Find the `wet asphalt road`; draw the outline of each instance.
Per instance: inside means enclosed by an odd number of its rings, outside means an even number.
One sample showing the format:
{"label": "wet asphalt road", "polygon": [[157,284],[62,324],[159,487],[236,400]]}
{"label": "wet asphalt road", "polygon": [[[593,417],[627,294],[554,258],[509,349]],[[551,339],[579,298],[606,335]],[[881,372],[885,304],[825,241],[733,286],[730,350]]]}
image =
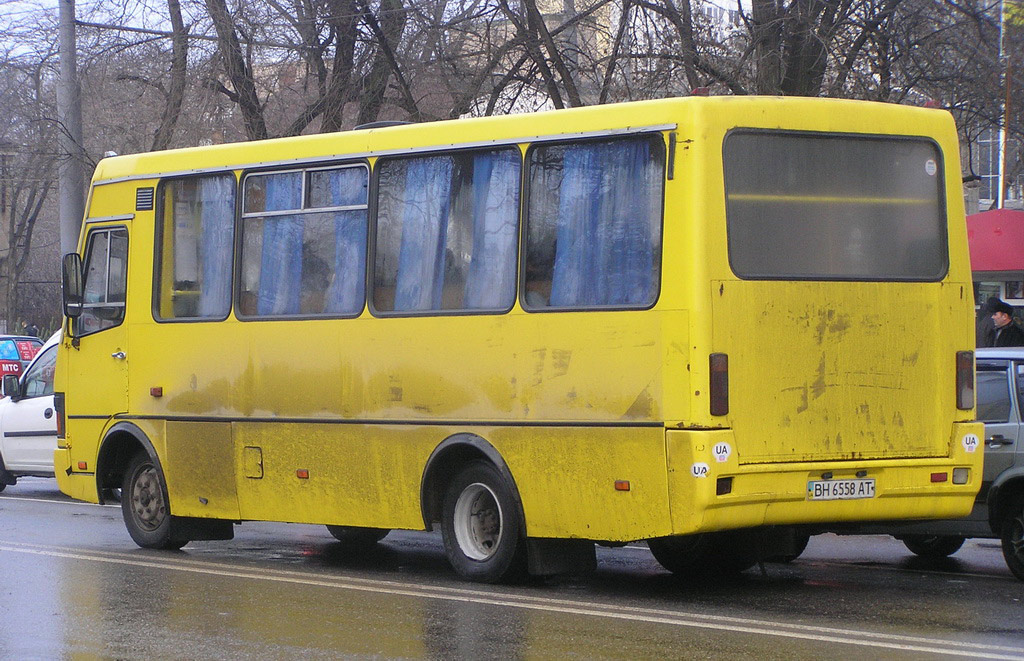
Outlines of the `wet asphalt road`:
{"label": "wet asphalt road", "polygon": [[660,568],[644,547],[599,549],[596,574],[542,580],[519,586],[484,586],[458,581],[446,563],[437,534],[393,532],[370,553],[348,555],[321,526],[250,523],[237,527],[234,541],[195,543],[176,553],[137,549],[124,530],[119,507],[74,503],[58,492],[53,480],[26,479],[0,494],[0,659],[236,659],[435,658],[439,659],[600,658],[914,659],[919,658],[1024,659],[1024,586],[1005,567],[996,540],[971,540],[952,559],[932,564],[913,557],[899,542],[886,537],[814,536],[804,555],[790,565],[768,564],[729,579],[710,582],[678,579]]}

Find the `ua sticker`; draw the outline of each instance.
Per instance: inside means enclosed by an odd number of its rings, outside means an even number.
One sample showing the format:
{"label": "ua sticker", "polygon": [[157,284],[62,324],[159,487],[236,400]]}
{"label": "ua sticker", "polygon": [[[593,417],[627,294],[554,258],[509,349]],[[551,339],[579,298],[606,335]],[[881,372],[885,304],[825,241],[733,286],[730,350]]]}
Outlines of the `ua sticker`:
{"label": "ua sticker", "polygon": [[691,469],[692,475],[696,478],[705,478],[709,473],[709,468],[708,464],[701,462],[697,462],[692,465]]}
{"label": "ua sticker", "polygon": [[719,442],[714,445],[712,449],[714,456],[718,462],[725,462],[731,454],[731,448],[729,444],[725,442]]}
{"label": "ua sticker", "polygon": [[971,453],[975,452],[978,447],[980,442],[978,436],[974,434],[965,434],[962,440],[963,447],[965,448],[966,452]]}

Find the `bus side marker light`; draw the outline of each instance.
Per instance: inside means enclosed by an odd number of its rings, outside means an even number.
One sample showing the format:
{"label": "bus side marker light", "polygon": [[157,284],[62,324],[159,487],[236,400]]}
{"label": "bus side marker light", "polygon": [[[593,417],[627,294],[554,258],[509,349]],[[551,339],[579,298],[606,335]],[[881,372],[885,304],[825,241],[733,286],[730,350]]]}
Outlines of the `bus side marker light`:
{"label": "bus side marker light", "polygon": [[934,483],[946,482],[948,478],[948,474],[945,472],[936,472],[931,474],[931,482]]}
{"label": "bus side marker light", "polygon": [[87,470],[87,462],[83,461],[79,461],[77,465],[78,469],[82,471]]}
{"label": "bus side marker light", "polygon": [[614,483],[615,490],[620,491],[630,491],[630,482],[627,480],[616,480]]}
{"label": "bus side marker light", "polygon": [[156,386],[158,387],[150,387],[150,395],[155,398],[159,398],[163,396],[163,391],[162,387]]}
{"label": "bus side marker light", "polygon": [[297,469],[296,474],[297,478],[302,479],[309,479],[309,473],[308,469]]}
{"label": "bus side marker light", "polygon": [[960,485],[969,483],[970,468],[965,467],[953,468],[952,479],[952,483]]}

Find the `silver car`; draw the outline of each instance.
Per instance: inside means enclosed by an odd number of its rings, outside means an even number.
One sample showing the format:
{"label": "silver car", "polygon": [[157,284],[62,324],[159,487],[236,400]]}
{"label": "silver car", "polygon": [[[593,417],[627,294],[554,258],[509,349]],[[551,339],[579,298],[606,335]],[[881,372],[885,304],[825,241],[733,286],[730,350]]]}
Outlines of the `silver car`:
{"label": "silver car", "polygon": [[1020,580],[1024,580],[1024,450],[1020,449],[1024,441],[1024,347],[980,348],[976,352],[976,388],[977,418],[985,423],[984,466],[981,487],[971,514],[965,519],[907,522],[890,522],[843,527],[834,531],[843,534],[889,534],[902,541],[908,549],[919,556],[935,558],[946,557],[956,552],[967,538],[987,538],[1000,539],[1004,558],[1012,573]]}

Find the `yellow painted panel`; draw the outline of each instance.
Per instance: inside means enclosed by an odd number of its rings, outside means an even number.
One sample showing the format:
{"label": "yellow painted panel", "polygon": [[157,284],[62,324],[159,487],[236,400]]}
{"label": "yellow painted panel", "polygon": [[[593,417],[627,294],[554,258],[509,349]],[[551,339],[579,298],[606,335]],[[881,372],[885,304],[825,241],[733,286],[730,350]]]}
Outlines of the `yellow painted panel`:
{"label": "yellow painted panel", "polygon": [[[504,456],[517,483],[527,520],[527,531],[530,536],[575,538],[626,541],[668,534],[671,527],[667,496],[668,492],[664,430],[660,428],[504,428],[492,430],[487,437]],[[617,479],[630,482],[630,491],[615,491]]]}
{"label": "yellow painted panel", "polygon": [[741,463],[780,461],[948,456],[949,429],[955,418],[955,353],[967,345],[964,296],[972,290],[966,285],[931,283],[776,282],[712,282],[715,350],[729,355],[730,414],[726,417],[736,436]]}
{"label": "yellow painted panel", "polygon": [[[440,432],[435,428],[410,429],[354,425],[262,422],[240,422],[233,425],[234,446],[240,458],[245,448],[260,448],[263,464],[263,479],[249,479],[240,475],[236,480],[241,518],[390,528],[423,529],[419,505],[419,486],[423,468]],[[302,479],[296,473],[301,470],[308,471],[308,478]]]}
{"label": "yellow painted panel", "polygon": [[172,513],[178,516],[188,516],[237,520],[240,516],[235,486],[236,473],[230,423],[167,421],[166,426],[165,455],[160,458],[165,469],[168,492],[172,505]]}

